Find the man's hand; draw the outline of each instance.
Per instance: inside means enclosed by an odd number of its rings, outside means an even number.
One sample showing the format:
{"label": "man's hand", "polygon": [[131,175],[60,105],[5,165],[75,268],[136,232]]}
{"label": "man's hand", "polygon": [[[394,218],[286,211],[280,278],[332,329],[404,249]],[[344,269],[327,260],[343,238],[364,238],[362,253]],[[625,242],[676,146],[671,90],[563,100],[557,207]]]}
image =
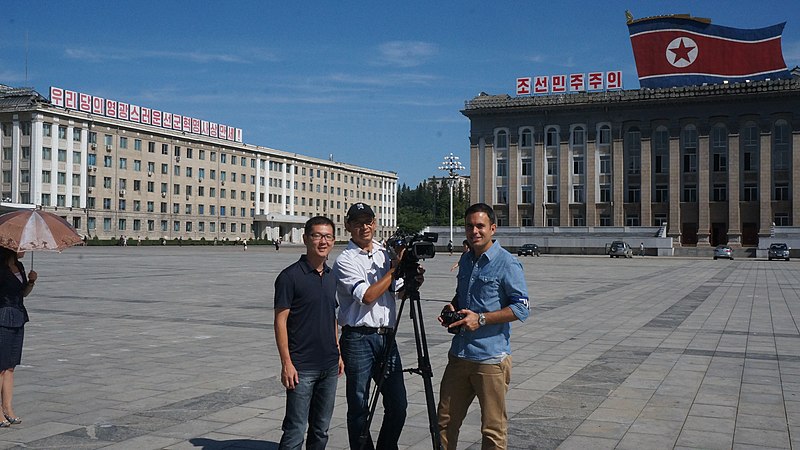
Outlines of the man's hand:
{"label": "man's hand", "polygon": [[338,362],[338,377],[341,377],[344,373],[344,364],[343,360],[340,355]]}
{"label": "man's hand", "polygon": [[281,381],[284,387],[290,390],[294,390],[296,386],[299,382],[299,376],[295,368],[291,362],[282,365],[281,376]]}
{"label": "man's hand", "polygon": [[461,314],[465,315],[464,319],[457,321],[450,325],[450,327],[456,327],[460,326],[464,329],[468,331],[473,331],[477,330],[480,326],[478,321],[480,316],[476,313],[468,309],[463,309],[458,311]]}
{"label": "man's hand", "polygon": [[454,307],[450,302],[443,307],[441,312],[439,316],[437,318],[438,322],[444,327],[448,327],[448,325],[444,323],[443,318],[442,320],[441,314],[446,313],[444,312],[455,311]]}

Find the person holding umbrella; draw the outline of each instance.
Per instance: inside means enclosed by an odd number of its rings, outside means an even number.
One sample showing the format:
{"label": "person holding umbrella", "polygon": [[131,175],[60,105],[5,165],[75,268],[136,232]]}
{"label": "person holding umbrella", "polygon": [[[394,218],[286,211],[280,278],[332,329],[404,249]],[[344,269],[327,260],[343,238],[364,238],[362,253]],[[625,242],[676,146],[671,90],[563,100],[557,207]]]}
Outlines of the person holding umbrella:
{"label": "person holding umbrella", "polygon": [[24,333],[24,324],[30,320],[22,299],[30,294],[37,279],[37,273],[32,270],[26,275],[23,264],[19,261],[17,252],[0,247],[0,404],[5,420],[0,421],[0,427],[8,427],[13,424],[21,423],[21,419],[14,413],[12,406],[15,368],[21,361]]}

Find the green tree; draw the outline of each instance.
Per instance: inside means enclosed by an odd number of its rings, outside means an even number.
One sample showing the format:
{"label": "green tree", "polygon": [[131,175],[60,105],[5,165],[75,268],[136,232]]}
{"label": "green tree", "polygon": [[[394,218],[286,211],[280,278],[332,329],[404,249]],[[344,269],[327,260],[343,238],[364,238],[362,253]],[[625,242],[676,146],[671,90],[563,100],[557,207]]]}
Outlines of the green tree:
{"label": "green tree", "polygon": [[[404,183],[398,189],[397,201],[398,213],[398,230],[407,233],[417,233],[427,226],[449,226],[450,197],[449,186],[446,182],[426,181],[412,189]],[[453,197],[453,224],[463,226],[463,213],[469,205],[469,193],[460,183],[454,186]]]}

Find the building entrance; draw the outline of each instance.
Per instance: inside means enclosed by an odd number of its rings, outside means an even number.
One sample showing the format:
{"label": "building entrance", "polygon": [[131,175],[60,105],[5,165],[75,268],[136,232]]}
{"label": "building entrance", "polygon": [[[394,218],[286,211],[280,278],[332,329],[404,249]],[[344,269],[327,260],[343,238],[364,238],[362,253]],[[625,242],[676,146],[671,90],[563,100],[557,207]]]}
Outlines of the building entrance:
{"label": "building entrance", "polygon": [[728,235],[727,237],[728,228],[727,223],[712,223],[711,227],[710,244],[712,246],[723,245],[728,243]]}

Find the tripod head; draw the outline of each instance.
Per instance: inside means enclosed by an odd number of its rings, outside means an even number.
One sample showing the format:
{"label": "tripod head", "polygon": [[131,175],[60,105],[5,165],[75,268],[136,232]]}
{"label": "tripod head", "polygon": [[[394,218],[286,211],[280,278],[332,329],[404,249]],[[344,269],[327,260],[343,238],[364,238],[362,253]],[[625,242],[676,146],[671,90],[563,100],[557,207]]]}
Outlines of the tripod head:
{"label": "tripod head", "polygon": [[435,248],[434,243],[438,241],[438,233],[427,232],[422,234],[396,234],[390,238],[387,242],[388,251],[393,258],[397,256],[404,248],[405,250],[397,268],[398,278],[403,278],[404,282],[404,286],[407,292],[417,292],[419,288],[419,284],[416,278],[419,273],[419,264],[420,260],[429,259],[435,257]]}

